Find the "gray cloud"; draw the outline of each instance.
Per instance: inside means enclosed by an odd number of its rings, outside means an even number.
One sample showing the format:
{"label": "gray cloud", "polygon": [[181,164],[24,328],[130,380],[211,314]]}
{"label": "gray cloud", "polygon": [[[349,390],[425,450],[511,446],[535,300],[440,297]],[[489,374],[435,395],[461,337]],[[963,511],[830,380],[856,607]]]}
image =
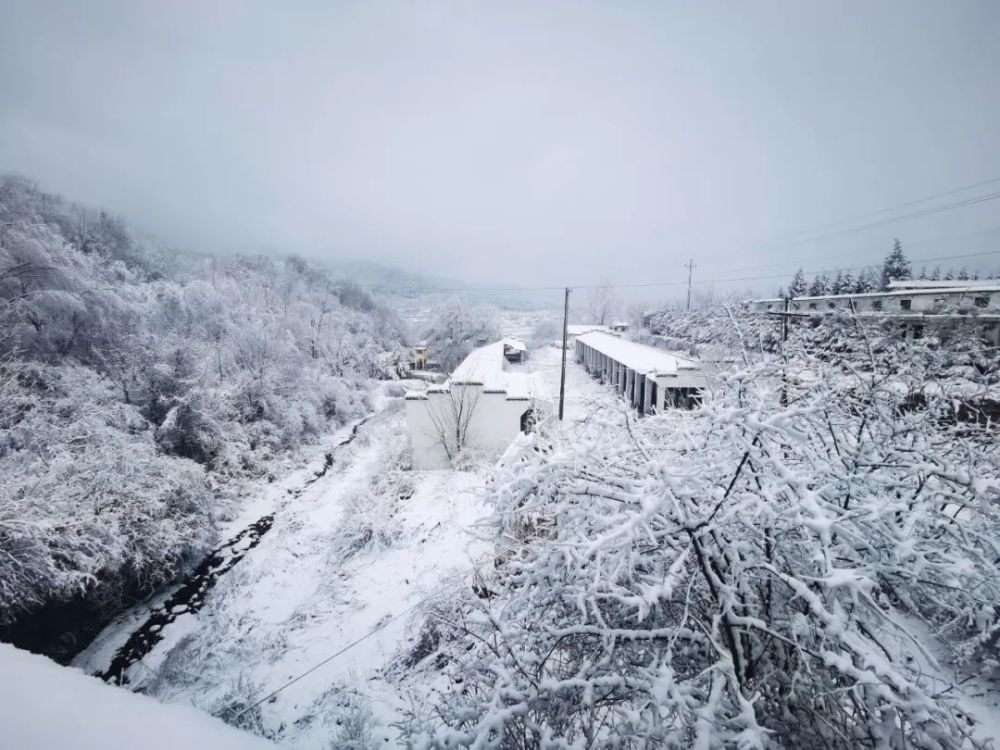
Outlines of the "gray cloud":
{"label": "gray cloud", "polygon": [[[991,2],[548,3],[144,2],[0,2],[0,170],[22,172],[75,199],[108,206],[169,243],[201,249],[300,252],[317,257],[357,257],[469,280],[549,284],[584,283],[605,274],[622,281],[683,278],[682,262],[694,255],[700,279],[725,277],[729,269],[786,263],[781,267],[727,274],[747,276],[858,263],[880,257],[898,235],[916,258],[1000,248],[1000,201],[811,244],[791,246],[773,240],[797,230],[1000,174],[999,4]],[[753,284],[769,291],[779,283],[763,279]]]}

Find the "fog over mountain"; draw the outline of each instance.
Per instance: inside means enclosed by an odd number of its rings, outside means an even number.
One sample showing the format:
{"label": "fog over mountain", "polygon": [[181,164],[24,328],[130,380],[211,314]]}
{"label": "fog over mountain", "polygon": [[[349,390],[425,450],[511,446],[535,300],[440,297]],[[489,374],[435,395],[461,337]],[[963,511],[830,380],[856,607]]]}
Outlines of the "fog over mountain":
{"label": "fog over mountain", "polygon": [[[795,232],[1000,176],[999,122],[1000,6],[992,2],[765,3],[443,3],[3,2],[0,15],[0,170],[25,174],[53,190],[109,208],[171,245],[203,251],[297,252],[316,259],[361,259],[478,284],[585,284],[606,274],[619,281],[684,280],[683,262],[695,257],[695,281],[754,278],[732,284],[772,290],[780,281],[756,277],[879,261],[898,235],[914,259],[992,250],[1000,236],[994,200],[813,242],[795,243]],[[957,197],[988,194],[996,184]]]}

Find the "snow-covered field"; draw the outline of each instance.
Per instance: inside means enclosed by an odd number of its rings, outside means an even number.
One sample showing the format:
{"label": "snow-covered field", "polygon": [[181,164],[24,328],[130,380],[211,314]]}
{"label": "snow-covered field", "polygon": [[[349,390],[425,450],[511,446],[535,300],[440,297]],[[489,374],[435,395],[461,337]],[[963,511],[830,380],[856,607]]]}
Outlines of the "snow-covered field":
{"label": "snow-covered field", "polygon": [[[129,670],[130,687],[171,703],[191,704],[295,748],[325,748],[350,741],[395,745],[400,738],[397,723],[409,706],[403,659],[418,644],[422,607],[433,599],[471,584],[475,566],[492,558],[476,524],[488,513],[484,490],[490,470],[421,472],[406,471],[408,447],[400,400],[388,399],[379,413],[359,429],[357,440],[333,451],[334,462],[326,474],[295,496],[316,468],[315,464],[289,473],[252,498],[224,532],[231,532],[266,513],[275,512],[272,530],[211,591],[201,612],[182,615],[164,629],[163,640],[140,662]],[[576,365],[568,351],[567,426],[615,400]],[[128,614],[104,632],[74,663],[90,673],[106,669],[114,653],[149,610],[149,606]],[[559,350],[552,347],[535,352],[526,368],[542,373],[554,394],[558,393]],[[344,440],[345,430],[331,436],[325,448]],[[261,705],[247,709],[278,690]]]}

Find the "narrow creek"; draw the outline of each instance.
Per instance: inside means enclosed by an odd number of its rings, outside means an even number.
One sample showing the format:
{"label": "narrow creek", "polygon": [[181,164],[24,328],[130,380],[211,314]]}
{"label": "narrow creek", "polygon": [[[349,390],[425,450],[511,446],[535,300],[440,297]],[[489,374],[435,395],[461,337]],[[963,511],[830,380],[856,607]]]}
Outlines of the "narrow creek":
{"label": "narrow creek", "polygon": [[[147,655],[164,638],[164,629],[181,615],[197,613],[203,606],[207,595],[222,576],[234,567],[251,550],[257,546],[274,524],[275,511],[256,520],[213,551],[186,576],[172,595],[149,615],[116,652],[108,668],[96,675],[108,682],[120,685],[128,684],[128,670]],[[353,442],[357,438],[360,428],[374,415],[369,415],[356,423],[348,436],[326,453],[323,466],[297,488],[287,491],[292,499],[297,498],[311,485],[327,474],[333,464],[335,451]]]}

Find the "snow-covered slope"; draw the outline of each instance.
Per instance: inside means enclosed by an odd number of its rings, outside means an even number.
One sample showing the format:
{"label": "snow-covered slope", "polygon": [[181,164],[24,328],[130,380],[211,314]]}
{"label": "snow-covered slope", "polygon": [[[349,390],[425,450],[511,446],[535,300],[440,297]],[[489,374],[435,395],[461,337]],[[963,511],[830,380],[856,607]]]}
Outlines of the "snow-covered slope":
{"label": "snow-covered slope", "polygon": [[[380,675],[382,670],[416,641],[412,623],[423,603],[470,581],[469,570],[484,550],[474,525],[486,512],[481,499],[482,477],[472,472],[409,472],[402,468],[408,450],[398,401],[364,425],[355,441],[334,452],[333,464],[324,476],[275,508],[254,502],[256,512],[274,511],[274,525],[258,546],[218,582],[198,614],[183,614],[165,628],[162,641],[127,673],[131,686],[168,702],[189,703],[293,747],[326,748],[357,739],[358,733],[393,742],[398,734],[392,727],[407,699]],[[87,671],[105,670],[114,650],[140,618],[129,617],[103,635],[76,663]],[[280,688],[278,696],[240,715],[247,707]],[[289,681],[322,663],[321,667],[285,689]],[[272,503],[281,495],[271,492]]]}
{"label": "snow-covered slope", "polygon": [[176,750],[180,748],[211,748],[215,750],[249,750],[273,747],[270,742],[229,726],[193,707],[180,705],[165,705],[153,699],[109,686],[74,669],[62,667],[43,657],[24,652],[6,644],[0,644],[0,743],[3,747],[36,750],[112,750],[140,748],[147,750]]}
{"label": "snow-covered slope", "polygon": [[[484,499],[489,470],[417,472],[402,469],[409,455],[399,400],[391,398],[382,411],[359,429],[357,439],[333,451],[333,463],[321,478],[302,488],[314,469],[295,472],[262,490],[228,532],[265,513],[274,513],[274,525],[255,548],[215,585],[199,612],[180,615],[164,629],[163,640],[128,672],[130,686],[168,702],[192,704],[291,748],[397,746],[406,730],[397,727],[410,709],[411,682],[429,679],[428,672],[410,667],[420,656],[421,629],[426,608],[472,584],[475,567],[492,565],[493,555],[477,524],[491,512]],[[588,418],[600,401],[616,403],[614,396],[573,365],[568,374],[567,423]],[[115,650],[159,600],[108,629],[75,663],[87,672],[105,670]],[[552,347],[534,353],[525,368],[536,371],[557,391],[560,352]],[[343,432],[331,438],[335,444],[344,440]],[[262,705],[246,710],[264,697]]]}

